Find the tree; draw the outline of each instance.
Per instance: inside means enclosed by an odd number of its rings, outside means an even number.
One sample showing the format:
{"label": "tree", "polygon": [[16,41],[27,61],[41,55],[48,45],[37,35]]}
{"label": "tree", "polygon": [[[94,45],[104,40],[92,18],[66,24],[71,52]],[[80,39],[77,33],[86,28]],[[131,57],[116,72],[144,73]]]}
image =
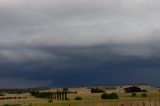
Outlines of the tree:
{"label": "tree", "polygon": [[97,88],[92,88],[91,91],[91,93],[104,93],[105,91],[103,89]]}
{"label": "tree", "polygon": [[112,93],[108,96],[110,96],[110,99],[118,99],[119,98],[117,93]]}
{"label": "tree", "polygon": [[136,86],[131,86],[133,87],[124,88],[124,89],[126,93],[137,92],[148,92],[146,90],[142,90],[142,89]]}
{"label": "tree", "polygon": [[109,94],[108,93],[104,93],[101,95],[101,99],[109,99]]}
{"label": "tree", "polygon": [[113,93],[109,94],[108,93],[104,93],[101,95],[101,99],[118,99],[119,97],[117,93]]}

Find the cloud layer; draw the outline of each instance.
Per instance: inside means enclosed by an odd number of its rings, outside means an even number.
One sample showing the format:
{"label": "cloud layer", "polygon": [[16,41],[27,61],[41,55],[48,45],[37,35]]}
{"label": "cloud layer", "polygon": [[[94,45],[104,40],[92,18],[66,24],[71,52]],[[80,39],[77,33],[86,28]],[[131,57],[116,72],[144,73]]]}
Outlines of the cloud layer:
{"label": "cloud layer", "polygon": [[[130,83],[139,83],[144,82],[156,85],[160,84],[158,81],[159,67],[160,51],[159,47],[160,33],[160,1],[142,0],[136,0],[132,1],[124,0],[66,0],[33,0],[0,0],[0,75],[0,84],[3,87],[15,87],[15,86],[11,84],[15,81],[18,83],[16,87],[51,86],[77,86],[91,84],[107,84]],[[27,85],[23,85],[25,81]]]}

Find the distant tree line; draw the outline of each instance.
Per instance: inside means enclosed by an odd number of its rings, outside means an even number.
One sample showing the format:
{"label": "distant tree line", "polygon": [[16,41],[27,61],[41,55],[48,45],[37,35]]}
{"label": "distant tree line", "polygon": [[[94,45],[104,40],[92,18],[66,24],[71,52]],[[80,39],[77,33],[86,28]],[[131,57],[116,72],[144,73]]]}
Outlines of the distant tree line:
{"label": "distant tree line", "polygon": [[0,100],[4,100],[13,99],[26,99],[28,97],[1,97]]}
{"label": "distant tree line", "polygon": [[49,95],[45,92],[32,91],[31,90],[30,94],[35,97],[40,98],[49,98]]}
{"label": "distant tree line", "polygon": [[15,89],[17,88],[13,89],[0,89],[0,94],[6,93],[11,94],[16,94],[29,93],[31,91],[41,91],[50,89],[51,88],[43,87],[37,87],[39,88],[34,88],[20,89]]}
{"label": "distant tree line", "polygon": [[147,90],[142,89],[136,86],[131,86],[133,87],[124,88],[124,90],[126,93],[137,92],[147,92]]}

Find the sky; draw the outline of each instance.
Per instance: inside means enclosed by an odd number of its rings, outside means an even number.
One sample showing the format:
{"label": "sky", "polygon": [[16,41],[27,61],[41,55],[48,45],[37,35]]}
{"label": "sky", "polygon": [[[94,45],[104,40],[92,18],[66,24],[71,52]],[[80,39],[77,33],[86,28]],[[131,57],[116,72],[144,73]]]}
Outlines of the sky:
{"label": "sky", "polygon": [[160,86],[160,28],[160,0],[0,0],[0,88],[15,88],[38,87],[67,87],[93,85],[105,85],[133,83],[148,83],[156,86]]}

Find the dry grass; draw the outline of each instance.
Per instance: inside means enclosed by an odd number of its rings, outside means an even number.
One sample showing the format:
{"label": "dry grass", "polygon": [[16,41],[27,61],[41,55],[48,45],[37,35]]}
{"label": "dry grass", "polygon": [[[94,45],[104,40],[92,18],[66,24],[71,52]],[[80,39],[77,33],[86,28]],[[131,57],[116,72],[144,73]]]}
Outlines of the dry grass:
{"label": "dry grass", "polygon": [[[90,89],[84,87],[82,88],[71,88],[68,90],[72,91],[76,91],[79,93],[75,94],[70,94],[68,95],[69,101],[59,101],[53,100],[53,103],[48,103],[48,99],[43,99],[35,98],[31,96],[29,95],[31,94],[25,94],[15,95],[7,94],[6,97],[28,97],[25,99],[18,99],[4,100],[0,100],[0,105],[9,104],[20,104],[24,106],[60,106],[124,106],[131,106],[132,103],[132,106],[144,106],[144,102],[145,104],[145,106],[160,106],[160,97],[159,99],[160,94],[158,90],[156,89],[149,89],[149,92],[146,94],[149,95],[145,98],[142,98],[141,95],[143,93],[137,93],[138,97],[131,97],[131,93],[125,93],[123,92],[123,88],[111,90],[106,90],[108,93],[113,92],[117,92],[119,95],[120,99],[118,100],[101,100],[100,95],[101,97],[101,93],[97,93],[93,94],[90,93]],[[75,101],[74,98],[77,96],[81,96],[83,100],[79,101]],[[52,89],[48,91],[57,91],[57,89]]]}

